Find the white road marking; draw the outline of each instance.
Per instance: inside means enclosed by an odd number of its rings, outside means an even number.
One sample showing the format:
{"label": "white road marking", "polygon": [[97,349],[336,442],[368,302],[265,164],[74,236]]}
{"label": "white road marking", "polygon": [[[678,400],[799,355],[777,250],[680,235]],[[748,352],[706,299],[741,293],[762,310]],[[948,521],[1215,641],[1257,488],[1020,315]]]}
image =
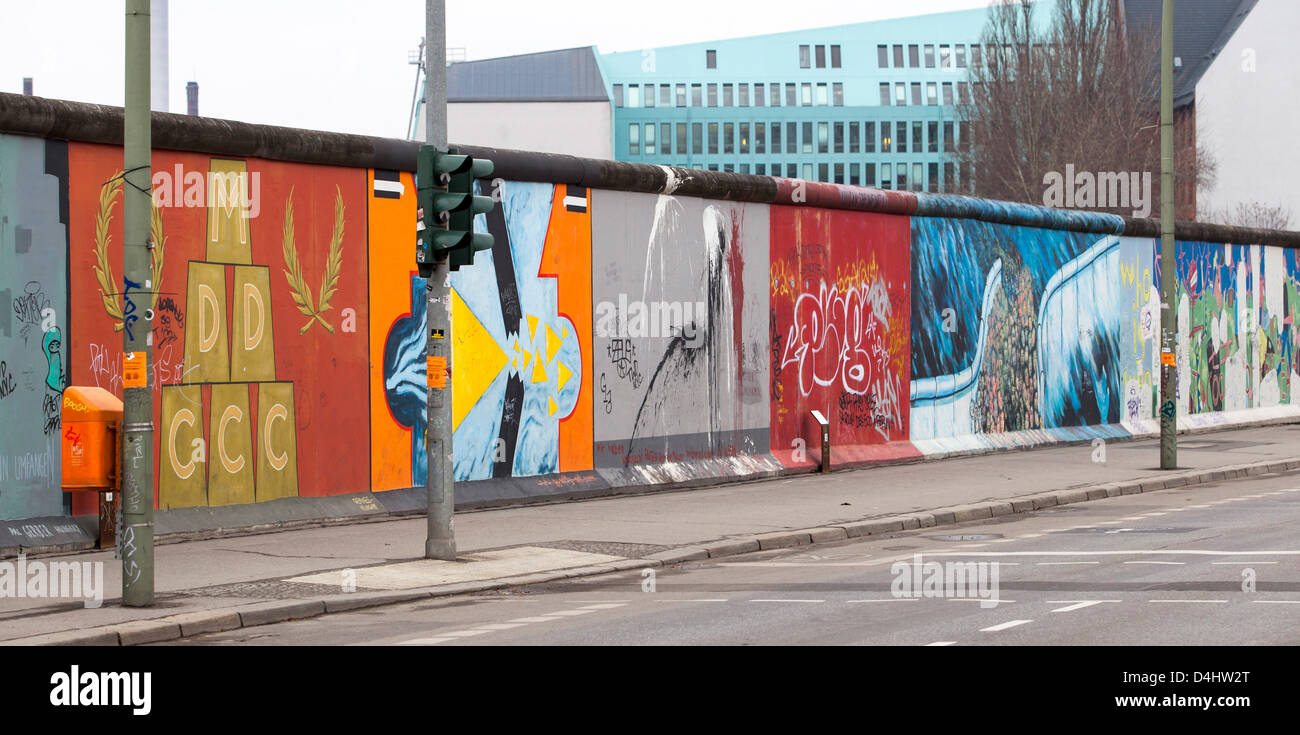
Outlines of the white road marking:
{"label": "white road marking", "polygon": [[1187,506],[1190,508],[1202,509],[1211,507],[1207,504],[1197,504],[1199,505],[1195,505]]}
{"label": "white road marking", "polygon": [[1154,599],[1148,601],[1152,603],[1227,603],[1229,600],[1217,599],[1213,600],[1195,599]]}
{"label": "white road marking", "polygon": [[1066,565],[1097,565],[1101,563],[1098,561],[1071,561],[1067,562],[1037,562],[1036,565],[1043,566]]}
{"label": "white road marking", "polygon": [[908,602],[919,601],[920,598],[908,597],[900,597],[898,598],[863,599],[857,600],[848,600],[847,603],[860,603],[883,602]]}
{"label": "white road marking", "polygon": [[1158,565],[1185,565],[1185,562],[1167,561],[1157,561],[1152,560],[1148,561],[1127,561],[1122,563],[1127,564],[1135,564]]}
{"label": "white road marking", "polygon": [[1102,526],[1100,525],[1119,525],[1121,521],[1107,521],[1105,522],[1100,522],[1096,525]]}
{"label": "white road marking", "polygon": [[1003,599],[993,599],[973,597],[948,597],[947,601],[964,602],[987,602],[999,604],[1004,604],[1015,603],[1015,600]]}
{"label": "white road marking", "polygon": [[1168,513],[1162,512],[1153,512],[1151,513],[1147,513],[1142,517],[1154,517],[1166,515]]}
{"label": "white road marking", "polygon": [[1181,512],[1187,509],[1179,506],[1178,508],[1169,508],[1163,510],[1167,513],[1172,512]]}
{"label": "white road marking", "polygon": [[486,630],[493,630],[491,631],[514,629],[512,628],[522,627],[527,624],[521,623],[492,623],[490,624],[483,624],[477,627]]}
{"label": "white road marking", "polygon": [[955,548],[978,548],[983,547],[989,545],[985,543],[973,543],[971,544],[965,544],[954,547]]}
{"label": "white road marking", "polygon": [[[1093,600],[1085,601],[1075,602],[1064,607],[1054,609],[1050,612],[1068,612],[1093,606],[1107,602],[1120,602],[1117,600]],[[1057,604],[1050,601],[1048,604]],[[1067,601],[1058,601],[1062,603]]]}
{"label": "white road marking", "polygon": [[1251,602],[1265,604],[1300,604],[1300,600],[1255,600]]}
{"label": "white road marking", "polygon": [[1212,565],[1223,565],[1240,566],[1243,564],[1248,563],[1253,565],[1276,564],[1281,563],[1276,561],[1269,561],[1251,560],[1247,561],[1232,562],[1211,562]]}
{"label": "white road marking", "polygon": [[1141,520],[1145,517],[1140,515],[1138,516],[1132,516],[1119,519],[1122,521],[1134,521]]}
{"label": "white road marking", "polygon": [[603,603],[588,605],[583,608],[584,609],[594,610],[611,609],[621,607],[626,605],[626,602],[608,603]]}
{"label": "white road marking", "polygon": [[937,641],[925,645],[926,647],[937,646],[949,646],[954,645],[957,641]]}
{"label": "white road marking", "polygon": [[766,602],[811,603],[822,603],[826,601],[822,599],[793,599],[784,598],[780,599],[753,599],[748,602]]}
{"label": "white road marking", "polygon": [[568,617],[581,615],[596,612],[594,609],[577,609],[573,610],[567,610],[554,612],[549,614],[551,616],[561,616]]}
{"label": "white road marking", "polygon": [[727,599],[656,599],[655,603],[681,603],[704,602],[727,602]]}
{"label": "white road marking", "polygon": [[439,634],[439,637],[452,638],[465,638],[492,632],[491,630],[477,629],[466,629],[468,630],[453,631]]}
{"label": "white road marking", "polygon": [[1038,533],[1029,533],[1027,534],[1023,534],[1019,537],[1024,539],[1041,537],[1044,534]]}
{"label": "white road marking", "polygon": [[401,642],[396,645],[434,645],[445,642],[453,639],[445,637],[438,637],[436,638],[427,638],[413,639]]}
{"label": "white road marking", "polygon": [[1014,620],[981,629],[981,632],[997,632],[1021,625],[1033,622],[1032,620],[1024,619],[1020,620]]}
{"label": "white road marking", "polygon": [[560,618],[548,616],[540,616],[536,617],[528,617],[515,619],[507,622],[516,623],[532,623],[549,622],[560,619]]}

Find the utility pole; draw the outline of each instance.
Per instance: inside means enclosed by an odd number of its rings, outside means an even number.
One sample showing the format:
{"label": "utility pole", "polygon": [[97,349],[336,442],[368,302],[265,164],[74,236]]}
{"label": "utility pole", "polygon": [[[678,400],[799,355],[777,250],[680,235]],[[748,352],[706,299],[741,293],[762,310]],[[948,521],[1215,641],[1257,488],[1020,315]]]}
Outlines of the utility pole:
{"label": "utility pole", "polygon": [[1176,283],[1175,222],[1173,111],[1173,32],[1174,0],[1163,0],[1161,55],[1161,104],[1160,113],[1161,135],[1161,261],[1160,273],[1161,285],[1161,394],[1160,417],[1160,469],[1175,469],[1177,465],[1177,367],[1176,360],[1177,314],[1175,310]]}
{"label": "utility pole", "polygon": [[[427,427],[426,440],[427,462],[427,536],[424,557],[451,561],[456,559],[453,511],[454,502],[451,417],[452,371],[450,275],[448,254],[444,249],[434,258],[433,271],[426,284],[427,346]],[[426,0],[425,83],[426,144],[444,151],[448,146],[446,116],[446,58],[445,0]]]}
{"label": "utility pole", "polygon": [[124,181],[123,284],[123,379],[124,411],[122,437],[122,530],[119,540],[123,573],[122,604],[134,607],[152,606],[154,599],[153,462],[152,390],[150,384],[152,309],[154,284],[150,278],[153,247],[150,231],[151,205],[150,0],[126,0],[125,32]]}

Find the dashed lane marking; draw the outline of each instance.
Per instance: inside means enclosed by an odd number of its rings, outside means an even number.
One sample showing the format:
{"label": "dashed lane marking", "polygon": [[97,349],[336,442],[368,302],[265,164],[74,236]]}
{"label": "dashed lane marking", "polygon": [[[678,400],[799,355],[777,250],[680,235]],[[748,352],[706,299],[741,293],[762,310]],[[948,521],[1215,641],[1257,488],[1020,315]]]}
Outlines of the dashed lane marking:
{"label": "dashed lane marking", "polygon": [[1019,620],[1014,620],[981,629],[981,632],[997,632],[1033,622],[1032,620],[1026,619]]}
{"label": "dashed lane marking", "polygon": [[1048,601],[1048,604],[1065,604],[1065,607],[1055,608],[1050,612],[1069,612],[1105,603],[1113,603],[1122,602],[1119,600],[1090,600],[1086,601]]}
{"label": "dashed lane marking", "polygon": [[927,647],[938,647],[955,645],[957,641],[937,641],[924,645]]}

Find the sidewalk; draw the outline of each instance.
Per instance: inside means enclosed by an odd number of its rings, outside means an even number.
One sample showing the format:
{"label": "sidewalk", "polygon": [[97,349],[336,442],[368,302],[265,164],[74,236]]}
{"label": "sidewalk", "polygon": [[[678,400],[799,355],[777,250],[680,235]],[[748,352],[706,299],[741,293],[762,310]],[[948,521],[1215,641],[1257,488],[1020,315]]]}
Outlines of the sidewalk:
{"label": "sidewalk", "polygon": [[[1093,461],[1097,449],[1085,445],[993,454],[698,489],[585,501],[458,513],[455,526],[462,562],[422,561],[426,529],[423,517],[159,545],[156,549],[156,606],[144,610],[120,607],[120,564],[109,551],[35,557],[27,561],[103,562],[105,598],[101,608],[87,610],[78,599],[0,599],[0,642],[129,644],[259,624],[405,600],[469,592],[724,555],[972,520],[1071,502],[1184,485],[1193,493],[1196,485],[1247,474],[1300,470],[1300,425],[1291,424],[1180,436],[1180,471],[1160,472],[1156,440],[1105,444],[1105,463]],[[341,585],[351,581],[357,592],[345,593]]]}

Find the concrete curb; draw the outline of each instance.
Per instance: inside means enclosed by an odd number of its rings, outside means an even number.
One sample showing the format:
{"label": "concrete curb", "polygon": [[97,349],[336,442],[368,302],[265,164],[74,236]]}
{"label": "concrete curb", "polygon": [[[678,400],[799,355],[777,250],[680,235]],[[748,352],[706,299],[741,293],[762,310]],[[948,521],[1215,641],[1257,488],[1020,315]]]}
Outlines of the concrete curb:
{"label": "concrete curb", "polygon": [[975,521],[1118,496],[1300,470],[1300,457],[1171,474],[1166,476],[1051,491],[912,513],[852,521],[837,525],[756,534],[669,549],[641,559],[628,559],[599,565],[570,568],[513,577],[406,590],[332,595],[318,599],[265,602],[133,621],[83,630],[61,632],[1,641],[0,646],[107,646],[144,644],[368,608],[628,571],[814,544],[834,543],[846,540]]}

